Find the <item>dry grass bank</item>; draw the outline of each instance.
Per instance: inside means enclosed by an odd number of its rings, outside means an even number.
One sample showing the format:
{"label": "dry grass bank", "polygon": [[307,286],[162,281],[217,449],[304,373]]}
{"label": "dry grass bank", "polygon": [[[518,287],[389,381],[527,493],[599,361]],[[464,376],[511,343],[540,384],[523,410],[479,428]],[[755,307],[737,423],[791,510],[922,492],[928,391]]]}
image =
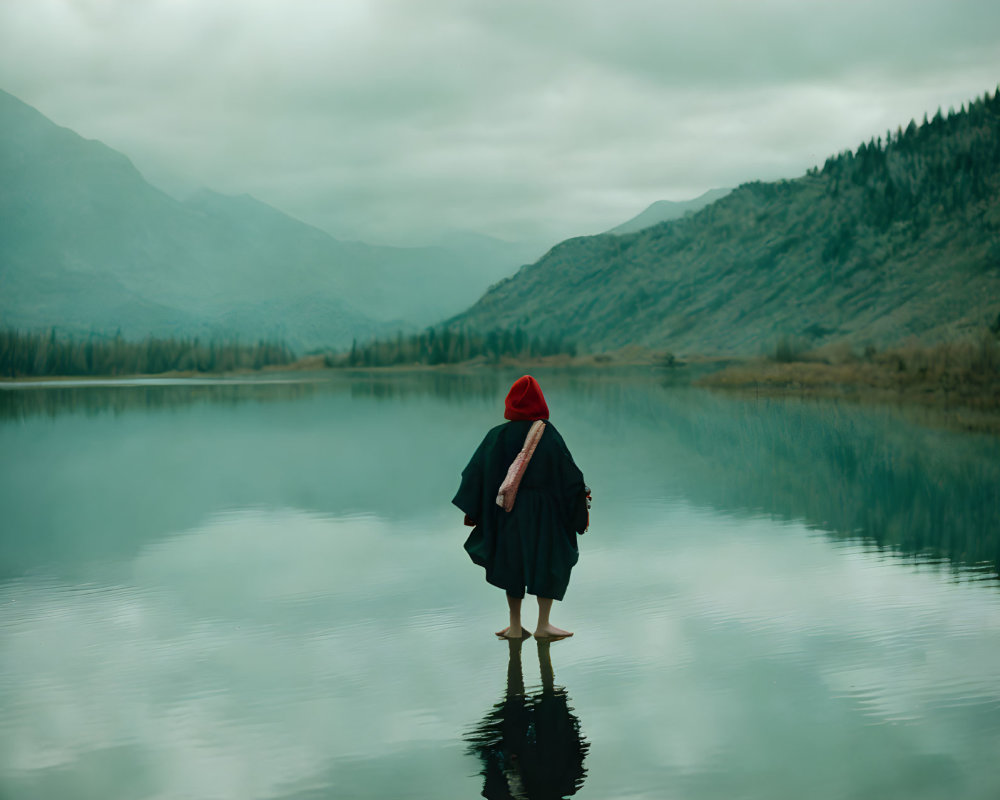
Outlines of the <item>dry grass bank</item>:
{"label": "dry grass bank", "polygon": [[794,354],[779,346],[775,357],[748,360],[699,379],[697,384],[708,387],[774,395],[841,397],[867,401],[903,403],[931,408],[947,417],[948,424],[966,429],[1000,432],[1000,343],[994,334],[986,332],[977,338],[928,346],[912,343],[878,352],[870,348],[863,354],[857,354],[843,344],[808,353]]}

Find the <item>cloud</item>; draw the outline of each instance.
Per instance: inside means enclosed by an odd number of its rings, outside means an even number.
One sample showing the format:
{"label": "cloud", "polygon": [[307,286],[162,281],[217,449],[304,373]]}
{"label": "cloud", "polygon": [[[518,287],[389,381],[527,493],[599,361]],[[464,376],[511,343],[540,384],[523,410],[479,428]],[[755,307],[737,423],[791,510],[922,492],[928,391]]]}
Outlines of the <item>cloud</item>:
{"label": "cloud", "polygon": [[994,87],[1000,70],[1000,6],[979,0],[869,3],[716,0],[694,4],[575,2],[484,4],[459,0],[255,3],[233,0],[41,1],[0,7],[0,74],[4,87],[61,123],[126,152],[153,182],[179,193],[204,185],[226,192],[247,192],[340,235],[392,241],[440,228],[469,228],[513,238],[555,239],[615,225],[657,198],[684,199],[712,187],[798,174],[831,154],[941,105],[956,105]]}
{"label": "cloud", "polygon": [[[507,653],[487,634],[504,605],[438,519],[417,516],[400,525],[375,516],[329,517],[294,509],[256,508],[211,516],[200,525],[150,543],[132,559],[79,564],[80,573],[69,585],[42,574],[0,585],[0,706],[10,710],[0,726],[0,787],[20,796],[71,796],[72,790],[44,792],[52,779],[73,782],[77,795],[88,780],[140,785],[146,797],[274,797],[334,785],[342,796],[389,796],[405,779],[410,797],[468,797],[476,763],[461,753],[460,737],[504,693]],[[956,583],[950,576],[827,538],[798,524],[732,517],[678,503],[648,504],[614,503],[615,534],[581,542],[584,550],[563,615],[581,634],[553,654],[557,685],[565,685],[590,742],[588,788],[605,797],[621,786],[621,764],[641,780],[667,786],[675,774],[715,781],[720,762],[737,778],[792,759],[812,781],[818,775],[845,797],[865,779],[898,780],[899,769],[932,757],[963,764],[969,780],[990,780],[1000,731],[981,722],[1000,699],[995,667],[1000,631],[994,588]],[[844,770],[830,753],[869,753],[868,770]],[[539,682],[532,643],[523,653],[526,686]]]}
{"label": "cloud", "polygon": [[[413,687],[448,692],[477,678],[478,655],[454,654],[455,628],[468,620],[439,605],[444,591],[403,577],[440,569],[442,549],[428,545],[427,531],[404,536],[375,517],[328,518],[291,510],[251,510],[214,517],[201,526],[147,547],[133,562],[116,565],[116,580],[68,586],[42,579],[0,585],[0,675],[0,701],[17,712],[0,727],[0,789],[38,796],[48,780],[111,782],[120,789],[136,779],[148,797],[273,797],[328,782],[331,769],[347,797],[362,793],[354,773],[376,762],[390,775],[448,761],[440,745],[452,742],[473,712],[459,704],[435,705]],[[466,764],[439,776],[445,785],[468,783]],[[392,621],[380,615],[393,597],[400,612]],[[450,654],[430,661],[418,653]],[[391,549],[400,561],[384,557]],[[242,566],[233,570],[235,552]]]}

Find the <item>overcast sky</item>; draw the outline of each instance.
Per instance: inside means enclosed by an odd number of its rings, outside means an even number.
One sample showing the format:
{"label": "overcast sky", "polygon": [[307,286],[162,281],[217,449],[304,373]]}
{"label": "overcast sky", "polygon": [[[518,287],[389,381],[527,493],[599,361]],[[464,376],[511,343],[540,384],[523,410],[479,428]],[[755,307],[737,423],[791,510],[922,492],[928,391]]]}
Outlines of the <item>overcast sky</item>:
{"label": "overcast sky", "polygon": [[936,108],[954,106],[995,88],[1000,78],[1000,3],[995,0],[699,0],[695,2],[593,0],[0,0],[0,86],[57,122],[126,153],[150,181],[180,197],[202,186],[226,193],[249,193],[342,238],[402,243],[454,228],[543,243],[611,228],[658,199],[686,200],[714,187],[800,175],[829,155]]}

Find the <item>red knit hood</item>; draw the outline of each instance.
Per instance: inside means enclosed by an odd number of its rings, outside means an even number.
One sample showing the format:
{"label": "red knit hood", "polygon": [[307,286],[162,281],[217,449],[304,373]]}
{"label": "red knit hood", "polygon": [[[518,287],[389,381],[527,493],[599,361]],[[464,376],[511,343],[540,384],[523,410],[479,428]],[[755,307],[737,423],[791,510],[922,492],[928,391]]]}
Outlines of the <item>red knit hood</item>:
{"label": "red knit hood", "polygon": [[504,417],[509,420],[547,420],[549,416],[549,410],[538,382],[531,375],[525,375],[517,380],[512,386],[506,397]]}

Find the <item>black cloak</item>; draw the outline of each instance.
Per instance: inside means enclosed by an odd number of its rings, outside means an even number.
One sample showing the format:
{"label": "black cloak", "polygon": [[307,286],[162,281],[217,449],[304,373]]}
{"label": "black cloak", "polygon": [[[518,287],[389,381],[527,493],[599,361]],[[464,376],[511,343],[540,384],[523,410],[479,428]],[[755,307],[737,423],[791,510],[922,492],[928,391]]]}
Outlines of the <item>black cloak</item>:
{"label": "black cloak", "polygon": [[578,560],[577,533],[585,532],[588,522],[584,476],[574,462],[562,437],[551,423],[546,422],[544,432],[524,473],[513,509],[508,513],[496,504],[496,495],[509,467],[521,449],[532,423],[528,420],[508,421],[490,430],[463,471],[461,485],[452,502],[477,524],[464,544],[473,562],[485,568],[487,582],[518,598],[526,593],[561,601],[567,588],[571,570]]}

